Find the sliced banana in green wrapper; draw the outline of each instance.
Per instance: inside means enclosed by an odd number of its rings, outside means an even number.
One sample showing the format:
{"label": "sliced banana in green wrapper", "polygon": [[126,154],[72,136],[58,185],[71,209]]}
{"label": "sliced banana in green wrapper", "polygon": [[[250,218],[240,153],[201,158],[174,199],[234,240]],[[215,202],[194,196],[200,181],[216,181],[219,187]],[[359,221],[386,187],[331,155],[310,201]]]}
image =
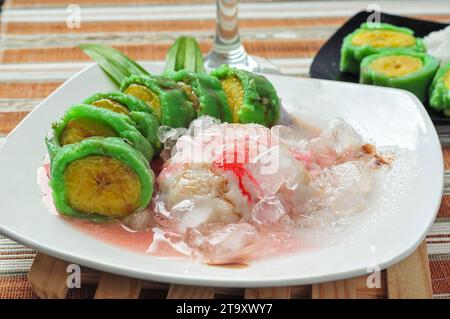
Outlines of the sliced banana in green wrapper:
{"label": "sliced banana in green wrapper", "polygon": [[181,127],[188,127],[190,123],[195,117],[195,109],[184,90],[174,81],[165,77],[159,76],[131,76],[122,83],[120,90],[125,93],[136,97],[147,103],[152,109],[160,121],[162,125],[166,125],[174,128]]}
{"label": "sliced banana in green wrapper", "polygon": [[165,71],[163,75],[177,82],[187,94],[197,112],[197,117],[204,115],[208,115],[216,118],[224,122],[232,122],[232,115],[230,107],[228,104],[227,97],[224,92],[220,82],[217,78],[205,73],[196,73],[185,70],[178,71]]}
{"label": "sliced banana in green wrapper", "polygon": [[93,105],[97,107],[109,109],[116,112],[121,113],[128,114],[131,112],[148,112],[153,114],[153,110],[145,103],[141,100],[133,96],[129,95],[119,92],[100,92],[102,93],[97,93],[83,101],[83,104],[88,104]]}
{"label": "sliced banana in green wrapper", "polygon": [[243,70],[232,68],[226,65],[222,65],[221,67],[211,72],[211,75],[215,76],[221,81],[222,87],[227,97],[232,113],[233,122],[238,123],[257,123],[269,127],[275,124],[279,117],[280,106],[280,102],[275,89],[271,83],[263,76],[259,75]]}
{"label": "sliced banana in green wrapper", "polygon": [[161,147],[161,144],[157,136],[157,133],[160,123],[153,111],[145,102],[131,95],[120,92],[102,92],[94,95],[84,101],[83,103],[92,105],[97,107],[109,109],[115,112],[126,114],[136,123],[136,126],[139,131],[151,144],[156,153]]}
{"label": "sliced banana in green wrapper", "polygon": [[405,49],[417,52],[426,52],[424,42],[419,38],[414,37],[414,33],[411,29],[400,27],[385,23],[363,23],[360,27],[345,37],[343,43],[341,50],[340,71],[359,74],[360,68],[360,63],[364,57],[374,54],[380,53],[392,49]]}
{"label": "sliced banana in green wrapper", "polygon": [[62,146],[53,159],[51,170],[51,176],[50,185],[55,206],[60,214],[67,216],[96,221],[106,221],[117,218],[124,218],[147,207],[152,197],[154,177],[147,160],[142,154],[120,138],[114,137],[91,137],[74,144]]}
{"label": "sliced banana in green wrapper", "polygon": [[149,141],[152,146],[155,153],[159,153],[161,149],[162,144],[158,137],[157,133],[160,126],[160,122],[155,115],[144,112],[131,112],[129,116],[130,116],[132,120],[136,123],[136,126],[140,133]]}
{"label": "sliced banana in green wrapper", "polygon": [[438,111],[443,111],[444,115],[450,116],[450,61],[448,63],[440,67],[435,76],[429,89],[429,94],[430,98],[429,102],[430,106]]}
{"label": "sliced banana in green wrapper", "polygon": [[406,50],[391,50],[382,53],[371,55],[363,59],[361,66],[360,83],[403,89],[409,91],[417,96],[422,102],[425,100],[428,88],[439,65],[439,61],[435,58],[429,55],[422,53],[413,52]]}
{"label": "sliced banana in green wrapper", "polygon": [[63,118],[53,124],[53,129],[50,134],[46,137],[46,142],[51,159],[59,152],[59,148],[66,145],[77,143],[86,138],[95,136],[108,137],[119,137],[125,140],[145,156],[150,161],[155,153],[149,141],[143,137],[136,127],[136,125],[131,118],[126,115],[114,112],[108,109],[100,108],[85,104],[79,104],[73,106],[67,110]]}

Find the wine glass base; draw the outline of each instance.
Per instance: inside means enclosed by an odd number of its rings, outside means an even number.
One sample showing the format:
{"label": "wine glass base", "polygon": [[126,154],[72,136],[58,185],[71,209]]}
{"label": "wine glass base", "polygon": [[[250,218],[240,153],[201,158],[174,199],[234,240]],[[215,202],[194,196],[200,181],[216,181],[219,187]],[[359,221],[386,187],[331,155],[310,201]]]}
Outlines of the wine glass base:
{"label": "wine glass base", "polygon": [[257,62],[259,66],[258,70],[253,72],[276,74],[281,74],[281,71],[279,67],[273,63],[268,59],[257,56],[249,56],[252,58]]}
{"label": "wine glass base", "polygon": [[213,50],[206,55],[204,59],[204,66],[207,71],[210,71],[219,67],[223,64],[226,64],[232,67],[245,70],[252,72],[263,73],[267,73],[280,74],[280,71],[277,66],[272,63],[268,60],[260,57],[256,57],[248,55],[244,50],[241,50],[238,55],[236,54],[225,54],[218,53]]}

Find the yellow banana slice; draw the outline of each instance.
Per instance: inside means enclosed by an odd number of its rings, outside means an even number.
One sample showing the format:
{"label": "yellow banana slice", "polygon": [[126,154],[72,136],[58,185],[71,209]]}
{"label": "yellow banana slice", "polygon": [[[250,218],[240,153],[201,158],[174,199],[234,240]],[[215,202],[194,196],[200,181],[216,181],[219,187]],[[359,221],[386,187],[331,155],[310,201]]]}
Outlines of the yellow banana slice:
{"label": "yellow banana slice", "polygon": [[128,115],[129,111],[126,107],[119,103],[115,101],[108,99],[101,99],[91,103],[91,105],[102,108],[108,109],[114,112]]}
{"label": "yellow banana slice", "polygon": [[372,62],[370,66],[374,71],[384,74],[390,77],[399,77],[408,75],[415,72],[423,67],[423,62],[418,58],[410,56],[402,55],[392,56],[387,56],[379,58]]}
{"label": "yellow banana slice", "polygon": [[156,116],[160,119],[161,119],[161,112],[160,101],[159,97],[155,94],[148,88],[143,85],[137,84],[131,84],[125,91],[124,93],[134,96],[142,100],[149,105],[149,106],[154,112]]}
{"label": "yellow banana slice", "polygon": [[95,213],[109,217],[120,218],[128,216],[136,210],[140,205],[141,191],[141,186],[139,178],[133,170],[118,160],[105,156],[89,156],[70,163],[64,173],[66,188],[67,199],[70,206],[77,211],[88,213]]}
{"label": "yellow banana slice", "polygon": [[449,72],[448,70],[444,76],[444,83],[446,88],[449,89],[450,89],[450,69]]}
{"label": "yellow banana slice", "polygon": [[63,131],[60,137],[60,145],[62,146],[79,142],[84,139],[90,137],[94,136],[109,137],[116,137],[117,135],[114,129],[104,124],[85,118],[77,118],[69,121]]}
{"label": "yellow banana slice", "polygon": [[355,35],[352,40],[352,44],[357,46],[368,45],[375,47],[389,47],[393,48],[413,46],[416,42],[415,36],[390,30],[365,30]]}
{"label": "yellow banana slice", "polygon": [[234,124],[235,123],[239,122],[239,108],[243,105],[244,97],[244,90],[242,85],[239,79],[235,76],[228,76],[221,81],[222,87],[227,97],[228,103],[232,111],[232,116]]}

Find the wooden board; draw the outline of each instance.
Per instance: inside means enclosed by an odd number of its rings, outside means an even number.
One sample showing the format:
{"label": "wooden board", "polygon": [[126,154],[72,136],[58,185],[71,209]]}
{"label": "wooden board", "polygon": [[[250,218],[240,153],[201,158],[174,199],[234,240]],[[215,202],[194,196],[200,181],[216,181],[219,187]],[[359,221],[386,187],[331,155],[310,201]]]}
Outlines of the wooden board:
{"label": "wooden board", "polygon": [[290,287],[275,287],[271,288],[253,288],[245,289],[245,293],[244,298],[247,299],[289,299],[291,298],[292,288]]}
{"label": "wooden board", "polygon": [[432,296],[430,269],[424,265],[429,265],[426,243],[424,241],[410,256],[387,270],[387,293],[389,298],[394,299],[431,298]]}
{"label": "wooden board", "polygon": [[70,263],[49,256],[42,253],[38,253],[35,258],[28,275],[29,280],[34,291],[40,298],[56,298],[60,299],[66,297],[68,291],[67,278],[67,267]]}
{"label": "wooden board", "polygon": [[135,299],[139,298],[140,293],[141,289],[141,281],[139,280],[125,277],[114,275],[107,273],[102,273],[100,277],[95,296],[95,299]]}
{"label": "wooden board", "polygon": [[[181,285],[172,285],[161,283],[145,281],[105,273],[87,268],[81,268],[81,285],[96,285],[96,292],[94,298],[99,299],[138,299],[143,289],[163,291],[168,299],[208,299],[229,297],[251,299],[351,299],[362,298],[366,299],[389,298],[431,298],[431,280],[426,245],[424,241],[415,252],[399,263],[382,272],[338,281],[301,286],[285,287],[250,288],[245,289],[233,288],[200,287]],[[67,269],[69,263],[55,258],[42,253],[38,253],[28,275],[31,284],[36,294],[41,298],[63,298],[67,297],[68,287],[66,283],[69,273]]]}

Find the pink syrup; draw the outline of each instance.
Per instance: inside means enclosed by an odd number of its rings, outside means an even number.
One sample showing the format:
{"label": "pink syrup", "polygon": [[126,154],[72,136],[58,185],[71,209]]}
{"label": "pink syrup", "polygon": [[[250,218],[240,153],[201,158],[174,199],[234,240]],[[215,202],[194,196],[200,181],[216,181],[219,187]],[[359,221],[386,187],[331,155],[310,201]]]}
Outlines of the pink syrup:
{"label": "pink syrup", "polygon": [[[164,257],[185,257],[186,255],[181,253],[172,246],[170,241],[160,238],[155,238],[153,229],[138,231],[131,230],[118,221],[106,223],[98,223],[71,218],[65,217],[59,214],[53,202],[52,195],[52,191],[49,185],[50,177],[50,165],[47,157],[42,166],[39,167],[37,173],[37,181],[43,193],[42,200],[51,213],[59,216],[75,228],[91,236],[108,243],[128,249],[135,252],[139,252]],[[158,162],[155,166],[161,166]]]}

